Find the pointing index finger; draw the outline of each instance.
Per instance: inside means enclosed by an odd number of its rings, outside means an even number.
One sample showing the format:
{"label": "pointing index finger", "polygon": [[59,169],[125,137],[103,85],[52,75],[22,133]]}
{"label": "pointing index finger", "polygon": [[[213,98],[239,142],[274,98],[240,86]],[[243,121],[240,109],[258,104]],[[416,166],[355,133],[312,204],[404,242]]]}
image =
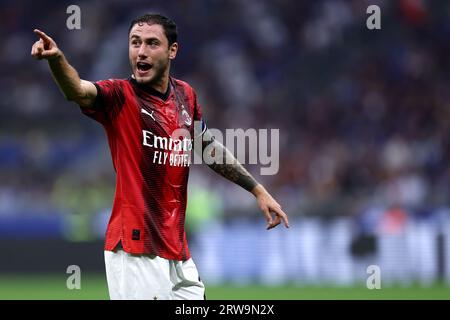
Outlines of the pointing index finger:
{"label": "pointing index finger", "polygon": [[51,38],[42,31],[38,29],[34,29],[34,33],[40,37],[45,43],[49,43],[51,40]]}

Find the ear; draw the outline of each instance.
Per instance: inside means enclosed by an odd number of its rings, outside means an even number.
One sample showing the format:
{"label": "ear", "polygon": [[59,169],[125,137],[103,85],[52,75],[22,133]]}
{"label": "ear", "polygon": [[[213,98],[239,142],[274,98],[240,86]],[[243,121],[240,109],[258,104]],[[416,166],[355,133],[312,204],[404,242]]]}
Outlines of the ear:
{"label": "ear", "polygon": [[169,59],[171,60],[175,59],[178,49],[178,43],[176,42],[172,44],[169,48]]}

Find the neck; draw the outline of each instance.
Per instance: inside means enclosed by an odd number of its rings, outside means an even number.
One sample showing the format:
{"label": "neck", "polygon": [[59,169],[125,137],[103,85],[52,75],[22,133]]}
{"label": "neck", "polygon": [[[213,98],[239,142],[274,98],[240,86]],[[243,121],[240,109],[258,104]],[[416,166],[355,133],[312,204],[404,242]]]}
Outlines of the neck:
{"label": "neck", "polygon": [[169,78],[170,77],[166,76],[162,78],[158,83],[152,84],[149,86],[151,87],[157,91],[163,94],[167,92],[169,82]]}

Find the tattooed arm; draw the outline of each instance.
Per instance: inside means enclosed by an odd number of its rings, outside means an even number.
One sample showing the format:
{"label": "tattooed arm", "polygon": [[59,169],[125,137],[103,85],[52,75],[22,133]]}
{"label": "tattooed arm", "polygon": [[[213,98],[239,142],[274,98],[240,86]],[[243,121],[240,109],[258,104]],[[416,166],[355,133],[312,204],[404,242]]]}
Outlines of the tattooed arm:
{"label": "tattooed arm", "polygon": [[[255,179],[238,161],[231,153],[228,149],[215,139],[207,129],[203,135],[202,145],[203,159],[211,169],[225,178],[235,183],[250,192],[254,195],[260,208],[263,212],[268,223],[267,228],[268,229],[274,228],[283,221],[286,227],[290,227],[287,216],[283,211],[281,207],[262,185],[258,183]],[[275,213],[275,219],[273,219],[271,212]]]}

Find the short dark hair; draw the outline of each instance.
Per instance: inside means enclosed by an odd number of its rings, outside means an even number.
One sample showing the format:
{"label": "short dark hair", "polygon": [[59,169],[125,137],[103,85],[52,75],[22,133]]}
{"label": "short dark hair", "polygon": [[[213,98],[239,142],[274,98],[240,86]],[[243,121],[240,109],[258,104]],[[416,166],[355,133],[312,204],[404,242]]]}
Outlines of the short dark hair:
{"label": "short dark hair", "polygon": [[131,30],[135,24],[142,25],[146,23],[150,25],[157,24],[162,26],[165,34],[168,40],[169,46],[176,42],[177,42],[177,27],[174,21],[160,14],[146,14],[136,18],[132,21],[129,28],[128,33],[129,35]]}

